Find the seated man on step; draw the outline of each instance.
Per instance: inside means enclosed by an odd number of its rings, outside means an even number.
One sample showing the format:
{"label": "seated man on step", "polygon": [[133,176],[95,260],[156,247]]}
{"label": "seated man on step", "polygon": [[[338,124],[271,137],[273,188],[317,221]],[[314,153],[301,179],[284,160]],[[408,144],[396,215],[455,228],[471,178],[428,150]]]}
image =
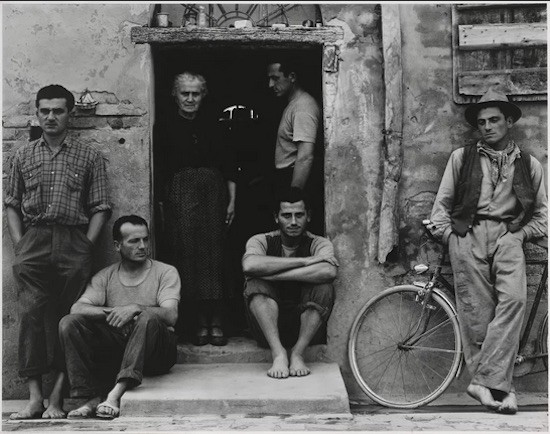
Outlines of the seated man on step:
{"label": "seated man on step", "polygon": [[[95,275],[83,294],[71,308],[71,313],[63,318],[59,325],[59,335],[66,362],[71,397],[87,399],[84,405],[70,412],[67,418],[84,418],[94,416],[110,418],[119,416],[120,400],[125,391],[140,384],[144,374],[164,374],[176,363],[176,347],[177,339],[173,328],[177,320],[180,295],[180,279],[177,270],[172,266],[149,258],[149,230],[146,220],[136,215],[120,217],[113,225],[113,237],[115,249],[121,255],[121,261],[105,268]],[[100,349],[109,354],[109,361],[116,361],[118,370],[116,383],[103,403],[100,384],[94,372],[95,367],[94,355]]]}
{"label": "seated man on step", "polygon": [[[334,294],[332,282],[336,276],[338,263],[334,255],[333,246],[329,240],[306,231],[307,225],[310,220],[310,211],[301,189],[291,187],[286,194],[280,198],[275,216],[279,229],[269,233],[255,235],[248,240],[242,262],[244,273],[246,277],[244,296],[248,317],[252,332],[259,345],[270,347],[274,363],[267,373],[271,378],[285,378],[289,376],[304,376],[309,374],[310,370],[304,362],[304,351],[310,343],[318,342],[322,335],[321,331],[331,312],[334,300]],[[285,347],[291,345],[290,364]]]}

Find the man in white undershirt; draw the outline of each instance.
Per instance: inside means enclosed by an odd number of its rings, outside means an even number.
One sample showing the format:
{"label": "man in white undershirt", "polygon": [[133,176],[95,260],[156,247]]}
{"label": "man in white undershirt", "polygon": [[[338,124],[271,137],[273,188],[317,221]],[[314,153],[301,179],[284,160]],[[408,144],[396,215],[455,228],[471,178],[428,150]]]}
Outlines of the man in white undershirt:
{"label": "man in white undershirt", "polygon": [[[164,374],[175,364],[177,339],[173,328],[177,320],[180,295],[180,280],[177,270],[172,266],[149,258],[149,232],[147,222],[139,216],[132,215],[119,218],[113,225],[113,235],[114,245],[121,257],[121,261],[105,268],[95,275],[83,294],[71,308],[71,313],[62,319],[59,326],[60,341],[65,355],[71,397],[84,399],[86,403],[68,414],[67,418],[86,418],[96,415],[103,418],[119,417],[120,400],[125,391],[140,384],[144,374]],[[121,361],[114,385],[103,402],[101,387],[93,372],[93,356],[98,348],[108,351],[110,361]]]}

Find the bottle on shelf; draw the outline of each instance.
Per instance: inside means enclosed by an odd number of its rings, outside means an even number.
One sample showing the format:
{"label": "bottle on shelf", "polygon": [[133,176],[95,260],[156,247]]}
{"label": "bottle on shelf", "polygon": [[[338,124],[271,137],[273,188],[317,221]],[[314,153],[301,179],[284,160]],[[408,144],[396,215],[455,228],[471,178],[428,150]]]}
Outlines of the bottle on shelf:
{"label": "bottle on shelf", "polygon": [[202,6],[199,6],[198,23],[197,23],[199,27],[207,27],[207,22],[205,10],[204,6],[200,5]]}

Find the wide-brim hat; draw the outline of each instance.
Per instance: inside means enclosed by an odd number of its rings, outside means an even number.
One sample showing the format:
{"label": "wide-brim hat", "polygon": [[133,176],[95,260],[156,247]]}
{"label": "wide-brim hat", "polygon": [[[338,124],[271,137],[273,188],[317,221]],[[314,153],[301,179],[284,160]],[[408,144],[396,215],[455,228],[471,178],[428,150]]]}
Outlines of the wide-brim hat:
{"label": "wide-brim hat", "polygon": [[480,99],[477,103],[471,104],[465,111],[465,117],[468,123],[473,126],[477,126],[477,116],[479,111],[485,107],[496,106],[500,107],[503,112],[511,116],[515,123],[522,115],[521,109],[517,106],[509,101],[508,97],[502,92],[491,87]]}

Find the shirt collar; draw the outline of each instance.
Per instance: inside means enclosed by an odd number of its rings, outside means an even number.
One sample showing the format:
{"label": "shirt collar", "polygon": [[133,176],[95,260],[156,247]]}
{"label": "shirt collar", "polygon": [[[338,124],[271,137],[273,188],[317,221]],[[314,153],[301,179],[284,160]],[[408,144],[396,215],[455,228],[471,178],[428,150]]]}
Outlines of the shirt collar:
{"label": "shirt collar", "polygon": [[[70,147],[72,144],[71,139],[70,141],[69,136],[68,133],[60,147],[60,149],[66,146],[66,147]],[[38,145],[41,146],[49,146],[43,135],[42,135],[39,140]]]}

